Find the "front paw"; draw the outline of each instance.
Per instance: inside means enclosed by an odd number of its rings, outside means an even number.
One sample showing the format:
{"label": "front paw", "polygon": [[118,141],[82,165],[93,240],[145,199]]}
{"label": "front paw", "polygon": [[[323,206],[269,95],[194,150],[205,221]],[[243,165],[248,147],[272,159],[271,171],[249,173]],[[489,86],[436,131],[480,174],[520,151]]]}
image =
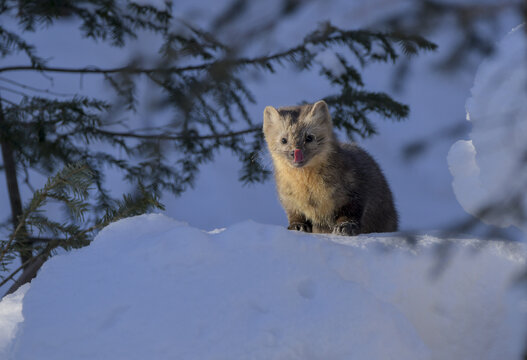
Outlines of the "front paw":
{"label": "front paw", "polygon": [[307,232],[311,233],[312,232],[312,228],[311,224],[307,223],[292,223],[288,226],[288,230],[293,230]]}
{"label": "front paw", "polygon": [[333,234],[339,235],[350,236],[355,236],[360,234],[360,228],[358,223],[354,221],[348,221],[337,224],[333,229]]}

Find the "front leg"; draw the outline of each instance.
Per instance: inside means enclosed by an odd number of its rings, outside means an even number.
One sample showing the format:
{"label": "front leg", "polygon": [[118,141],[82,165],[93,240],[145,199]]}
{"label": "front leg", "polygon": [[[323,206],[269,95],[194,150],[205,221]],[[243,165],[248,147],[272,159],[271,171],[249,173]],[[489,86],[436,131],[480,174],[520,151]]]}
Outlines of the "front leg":
{"label": "front leg", "polygon": [[288,219],[289,223],[288,230],[293,230],[307,232],[311,233],[312,231],[312,225],[310,221],[306,219],[304,215],[296,213],[288,213]]}
{"label": "front leg", "polygon": [[348,204],[347,204],[340,209],[336,214],[335,225],[333,229],[333,234],[349,236],[355,236],[361,234],[361,221],[363,209],[359,201],[354,201]]}

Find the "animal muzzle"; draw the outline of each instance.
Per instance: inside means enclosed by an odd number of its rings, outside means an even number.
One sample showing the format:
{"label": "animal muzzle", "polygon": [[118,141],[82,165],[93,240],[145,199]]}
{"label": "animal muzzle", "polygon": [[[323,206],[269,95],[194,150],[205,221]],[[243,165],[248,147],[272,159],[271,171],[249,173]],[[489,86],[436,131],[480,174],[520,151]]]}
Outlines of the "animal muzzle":
{"label": "animal muzzle", "polygon": [[302,150],[300,149],[295,149],[294,152],[294,162],[297,163],[302,162],[304,160],[304,156]]}

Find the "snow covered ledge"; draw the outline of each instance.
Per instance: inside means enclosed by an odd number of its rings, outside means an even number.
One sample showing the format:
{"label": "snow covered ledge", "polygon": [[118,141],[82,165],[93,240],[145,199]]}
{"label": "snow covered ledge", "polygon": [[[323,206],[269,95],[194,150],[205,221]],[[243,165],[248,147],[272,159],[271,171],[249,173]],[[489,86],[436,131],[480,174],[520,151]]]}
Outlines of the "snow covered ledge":
{"label": "snow covered ledge", "polygon": [[[91,246],[52,258],[43,268],[23,299],[23,322],[8,350],[11,358],[51,360],[69,359],[419,359],[518,359],[525,345],[526,303],[524,292],[513,289],[513,277],[525,267],[526,251],[524,245],[472,240],[440,240],[424,235],[413,248],[400,238],[377,235],[352,238],[296,233],[280,227],[244,222],[222,231],[204,232],[156,213],[123,220],[104,228]],[[449,249],[448,263],[439,277],[431,277],[440,249]]]}

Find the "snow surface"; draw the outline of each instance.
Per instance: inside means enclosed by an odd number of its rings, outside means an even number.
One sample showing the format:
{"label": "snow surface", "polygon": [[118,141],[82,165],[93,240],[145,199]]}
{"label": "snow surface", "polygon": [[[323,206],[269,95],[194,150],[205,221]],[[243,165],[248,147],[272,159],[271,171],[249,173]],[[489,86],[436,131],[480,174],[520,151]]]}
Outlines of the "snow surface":
{"label": "snow surface", "polygon": [[[524,26],[519,26],[503,39],[494,55],[482,63],[477,72],[472,90],[472,96],[467,102],[467,119],[473,125],[469,140],[460,140],[453,145],[448,155],[448,164],[453,177],[453,188],[459,202],[467,212],[474,215],[490,204],[494,204],[501,200],[513,197],[523,203],[523,208],[527,210],[527,194],[525,190],[527,182],[527,39]],[[527,225],[524,218],[520,218],[513,213],[502,212],[498,215],[494,211],[491,216],[486,216],[483,220],[491,224],[503,226],[515,225],[527,233]]]}
{"label": "snow surface", "polygon": [[30,284],[26,284],[19,288],[19,289],[16,293],[5,296],[0,302],[0,356],[4,357],[7,356],[5,350],[8,346],[15,336],[18,326],[24,319],[22,315],[22,301],[26,292],[29,288]]}
{"label": "snow surface", "polygon": [[[398,236],[377,235],[349,237],[295,233],[278,226],[262,225],[248,221],[217,231],[205,232],[159,214],[152,214],[122,220],[102,230],[91,246],[54,257],[46,263],[23,299],[23,323],[9,348],[9,358],[20,360],[38,358],[42,360],[79,359],[456,359],[518,359],[525,341],[526,300],[524,292],[514,288],[513,278],[525,265],[527,252],[523,244],[469,240],[444,240],[422,235],[414,247]],[[19,311],[23,291],[3,300],[0,309],[15,301]],[[446,267],[437,273],[440,253],[448,254]]]}

